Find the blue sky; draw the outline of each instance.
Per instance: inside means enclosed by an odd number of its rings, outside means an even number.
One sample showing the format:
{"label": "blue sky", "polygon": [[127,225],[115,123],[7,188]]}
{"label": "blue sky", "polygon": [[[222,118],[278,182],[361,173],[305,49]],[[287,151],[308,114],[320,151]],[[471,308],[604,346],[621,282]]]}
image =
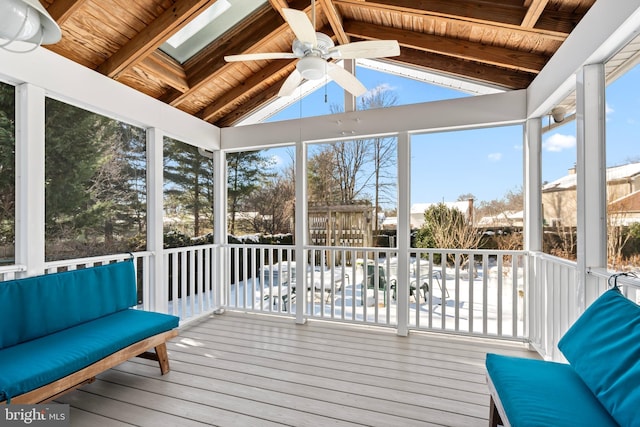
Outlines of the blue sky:
{"label": "blue sky", "polygon": [[[412,137],[412,182],[411,195],[412,203],[421,203],[456,200],[461,194],[473,194],[479,202],[502,198],[508,191],[519,190],[522,185],[522,126],[510,126],[508,127],[419,135]],[[607,87],[607,165],[612,166],[640,160],[640,65],[636,67]],[[397,97],[399,105],[469,96],[460,92],[358,67],[357,76],[367,88],[382,88],[393,91]],[[574,165],[576,157],[576,137],[575,120],[543,134],[542,175],[543,181],[552,181],[566,175],[569,168]],[[342,90],[334,83],[330,83],[274,116],[271,121],[330,114],[331,104],[341,104],[343,97]],[[280,157],[282,151],[275,150],[273,154]]]}

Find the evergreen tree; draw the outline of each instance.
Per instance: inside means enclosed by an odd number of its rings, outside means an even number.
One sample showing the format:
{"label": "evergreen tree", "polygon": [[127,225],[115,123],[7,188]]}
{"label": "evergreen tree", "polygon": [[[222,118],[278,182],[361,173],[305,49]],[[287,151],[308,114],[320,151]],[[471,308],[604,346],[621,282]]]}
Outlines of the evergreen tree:
{"label": "evergreen tree", "polygon": [[76,238],[78,230],[90,229],[99,219],[101,208],[95,205],[92,195],[88,190],[92,185],[92,180],[102,164],[105,147],[99,143],[108,119],[85,110],[48,98],[45,104],[46,111],[45,136],[45,219],[47,239],[66,238]]}
{"label": "evergreen tree", "polygon": [[236,221],[238,212],[241,212],[245,204],[255,191],[263,185],[266,179],[274,176],[271,170],[273,163],[270,159],[265,158],[260,151],[254,151],[252,152],[239,152],[227,154],[228,186],[228,210],[230,217],[229,228],[229,232],[234,234],[238,231]]}
{"label": "evergreen tree", "polygon": [[15,88],[9,84],[0,83],[0,245],[11,244],[14,242],[15,216]]}
{"label": "evergreen tree", "polygon": [[166,139],[164,152],[165,158],[164,174],[165,178],[165,194],[180,210],[184,209],[194,219],[193,236],[199,236],[206,230],[212,229],[213,223],[213,163],[211,159],[200,154],[198,148],[172,139]]}

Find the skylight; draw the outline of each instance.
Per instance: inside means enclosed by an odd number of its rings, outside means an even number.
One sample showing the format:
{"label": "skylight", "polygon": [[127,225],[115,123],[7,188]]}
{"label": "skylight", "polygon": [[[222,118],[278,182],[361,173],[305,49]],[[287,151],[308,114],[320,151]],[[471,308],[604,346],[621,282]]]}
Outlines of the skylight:
{"label": "skylight", "polygon": [[161,45],[160,49],[181,63],[183,63],[257,9],[265,4],[268,0],[249,1],[245,0],[218,0],[195,19]]}
{"label": "skylight", "polygon": [[178,48],[197,33],[229,9],[231,5],[228,0],[217,0],[212,6],[207,9],[182,29],[170,38],[166,42],[174,48]]}

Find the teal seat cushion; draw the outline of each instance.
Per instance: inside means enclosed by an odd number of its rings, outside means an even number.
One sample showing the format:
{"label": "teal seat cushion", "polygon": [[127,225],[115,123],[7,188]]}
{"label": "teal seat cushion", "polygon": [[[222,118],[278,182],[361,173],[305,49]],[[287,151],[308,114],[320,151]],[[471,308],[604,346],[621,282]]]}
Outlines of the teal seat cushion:
{"label": "teal seat cushion", "polygon": [[573,426],[577,427],[594,426],[603,427],[618,425],[569,365],[546,361],[487,354],[486,361],[487,372],[512,427],[539,427],[543,426],[564,427]]}
{"label": "teal seat cushion", "polygon": [[176,328],[180,318],[169,315],[132,309],[127,309],[53,334],[0,350],[0,401],[19,395],[45,385],[79,370],[119,350],[148,337]]}
{"label": "teal seat cushion", "polygon": [[137,303],[135,274],[133,261],[131,260],[96,267],[0,282],[0,349],[50,334],[136,305]]}
{"label": "teal seat cushion", "polygon": [[559,342],[558,346],[576,372],[621,426],[640,426],[640,306],[623,296],[615,287],[604,293],[592,304],[585,311],[571,327]]}

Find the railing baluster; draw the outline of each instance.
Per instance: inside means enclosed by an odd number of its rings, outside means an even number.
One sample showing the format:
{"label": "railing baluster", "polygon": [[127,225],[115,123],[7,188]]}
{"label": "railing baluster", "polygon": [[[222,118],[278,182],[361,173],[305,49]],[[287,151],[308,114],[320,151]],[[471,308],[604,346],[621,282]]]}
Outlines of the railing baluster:
{"label": "railing baluster", "polygon": [[455,279],[455,292],[454,301],[455,305],[454,310],[454,328],[456,332],[460,330],[459,318],[460,320],[460,312],[459,308],[460,304],[460,254],[455,252],[454,257]]}
{"label": "railing baluster", "polygon": [[498,255],[497,263],[498,269],[497,278],[498,278],[496,294],[497,312],[497,332],[498,336],[502,336],[502,332],[503,304],[503,287],[504,273],[503,269],[504,255]]}
{"label": "railing baluster", "polygon": [[[482,334],[486,336],[488,329],[488,278],[488,274],[483,274],[482,293],[483,306],[482,307]],[[484,252],[483,257],[483,272],[488,273],[488,254]]]}

